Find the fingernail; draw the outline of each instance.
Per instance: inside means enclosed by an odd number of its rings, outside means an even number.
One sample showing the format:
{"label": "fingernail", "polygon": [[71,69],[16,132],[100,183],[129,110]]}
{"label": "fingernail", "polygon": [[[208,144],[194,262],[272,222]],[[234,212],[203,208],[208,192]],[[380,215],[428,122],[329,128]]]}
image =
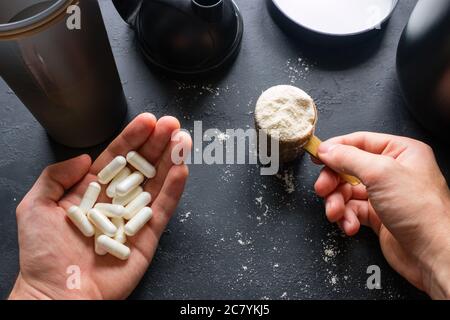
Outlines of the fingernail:
{"label": "fingernail", "polygon": [[328,153],[338,146],[335,144],[327,142],[324,142],[319,145],[318,151],[321,155],[322,154]]}

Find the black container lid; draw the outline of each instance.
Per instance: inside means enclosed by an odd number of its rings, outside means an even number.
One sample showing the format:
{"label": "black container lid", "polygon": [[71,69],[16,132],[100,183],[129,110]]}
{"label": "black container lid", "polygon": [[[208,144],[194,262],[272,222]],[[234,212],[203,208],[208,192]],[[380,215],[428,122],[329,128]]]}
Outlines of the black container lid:
{"label": "black container lid", "polygon": [[157,0],[153,1],[143,1],[133,24],[136,30],[140,46],[145,56],[152,65],[169,72],[186,75],[193,74],[208,73],[225,65],[233,60],[238,55],[243,34],[243,19],[236,4],[231,0]]}

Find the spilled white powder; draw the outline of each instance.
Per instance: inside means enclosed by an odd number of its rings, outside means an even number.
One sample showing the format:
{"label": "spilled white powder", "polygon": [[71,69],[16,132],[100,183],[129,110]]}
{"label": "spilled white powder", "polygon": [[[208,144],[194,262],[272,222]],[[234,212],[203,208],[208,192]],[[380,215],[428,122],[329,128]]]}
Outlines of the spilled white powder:
{"label": "spilled white powder", "polygon": [[221,132],[217,135],[217,139],[222,143],[226,141],[230,138],[230,135],[226,134],[222,132]]}
{"label": "spilled white powder", "polygon": [[288,169],[290,170],[286,170],[282,173],[279,173],[275,176],[279,179],[284,183],[285,191],[289,194],[290,194],[296,191],[295,184],[295,177],[293,171],[293,169]]}
{"label": "spilled white powder", "polygon": [[338,253],[338,249],[332,245],[325,245],[324,248],[323,260],[326,262],[330,262],[331,261],[336,257]]}
{"label": "spilled white powder", "polygon": [[301,58],[299,58],[295,60],[293,59],[288,59],[286,62],[286,66],[284,72],[288,74],[287,75],[291,84],[295,84],[300,80],[306,80],[307,76],[308,75],[311,68],[309,64]]}
{"label": "spilled white powder", "polygon": [[188,220],[192,213],[190,211],[188,212],[184,213],[186,214],[181,214],[180,216],[180,220],[178,220],[182,223],[186,222]]}
{"label": "spilled white powder", "polygon": [[335,285],[338,283],[338,277],[335,275],[333,275],[330,279],[330,284]]}
{"label": "spilled white powder", "polygon": [[239,245],[243,246],[247,246],[252,244],[252,241],[248,239],[244,239],[242,236],[242,233],[238,231],[237,233],[236,231],[236,238],[238,238],[237,241]]}

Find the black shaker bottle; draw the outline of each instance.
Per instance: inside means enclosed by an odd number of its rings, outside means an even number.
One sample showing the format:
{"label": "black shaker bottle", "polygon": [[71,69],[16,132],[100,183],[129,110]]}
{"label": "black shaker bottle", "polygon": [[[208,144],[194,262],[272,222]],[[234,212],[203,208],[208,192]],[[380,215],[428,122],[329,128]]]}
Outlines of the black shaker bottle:
{"label": "black shaker bottle", "polygon": [[98,2],[94,0],[0,0],[0,75],[55,141],[71,147],[89,147],[100,143],[111,137],[119,128],[125,118],[127,107],[126,101],[102,17]]}

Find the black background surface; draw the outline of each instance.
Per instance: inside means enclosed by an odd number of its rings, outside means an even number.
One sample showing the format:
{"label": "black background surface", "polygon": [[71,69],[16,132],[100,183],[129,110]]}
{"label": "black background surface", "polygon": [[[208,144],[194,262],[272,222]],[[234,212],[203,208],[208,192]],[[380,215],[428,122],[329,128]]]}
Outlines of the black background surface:
{"label": "black background surface", "polygon": [[[184,196],[175,215],[163,237],[153,263],[131,297],[155,299],[301,299],[305,298],[398,299],[426,297],[396,274],[386,263],[381,253],[377,239],[368,229],[351,239],[341,236],[340,232],[325,220],[323,202],[314,195],[313,185],[320,168],[315,166],[305,157],[286,169],[285,174],[294,185],[292,192],[280,177],[263,177],[259,175],[259,167],[250,165],[192,165],[190,179]],[[405,135],[428,142],[435,148],[439,162],[445,174],[449,176],[450,158],[445,156],[445,147],[419,127],[405,108],[396,78],[395,55],[399,37],[416,1],[401,1],[384,33],[380,36],[348,49],[317,51],[283,33],[270,17],[264,0],[236,0],[244,15],[245,29],[242,51],[232,68],[200,83],[176,81],[152,72],[145,64],[135,42],[133,33],[121,20],[109,0],[100,0],[108,31],[130,108],[129,119],[144,111],[152,112],[159,117],[168,114],[178,117],[185,128],[192,129],[194,121],[203,120],[203,128],[247,128],[253,126],[254,103],[262,91],[276,84],[292,84],[303,88],[315,98],[320,112],[318,135],[324,139],[342,134],[363,130]],[[18,253],[15,208],[45,166],[78,154],[83,151],[67,149],[51,142],[43,130],[4,83],[0,82],[0,201],[3,205],[0,222],[0,297],[7,297],[18,271]],[[382,290],[366,289],[366,268],[374,263],[382,269]],[[85,150],[95,156],[101,148]]]}

